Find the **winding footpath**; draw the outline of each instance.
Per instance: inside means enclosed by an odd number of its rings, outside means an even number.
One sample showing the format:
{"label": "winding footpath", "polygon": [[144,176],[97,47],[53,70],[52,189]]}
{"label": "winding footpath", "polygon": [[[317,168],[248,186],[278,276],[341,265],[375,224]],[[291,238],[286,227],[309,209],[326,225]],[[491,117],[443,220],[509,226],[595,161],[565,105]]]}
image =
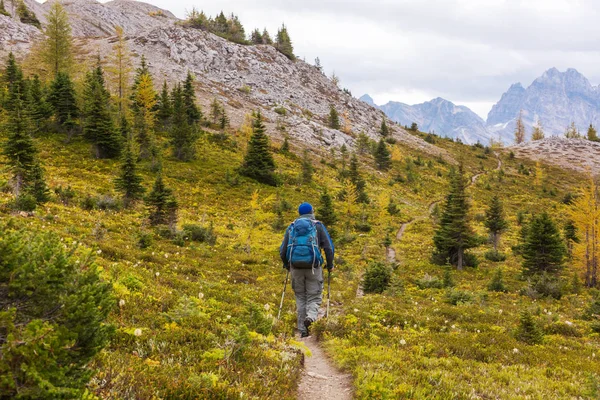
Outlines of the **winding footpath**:
{"label": "winding footpath", "polygon": [[[304,369],[298,389],[298,400],[351,400],[353,396],[352,376],[341,372],[333,365],[314,336],[311,336],[301,340],[311,352],[311,356],[305,357],[304,365]],[[416,222],[426,219],[431,215],[434,209],[442,200],[437,200],[430,203],[426,214],[422,215],[402,224],[396,234],[396,240],[401,241],[408,227]],[[391,263],[396,262],[396,250],[389,246],[386,250],[387,261]],[[488,172],[482,172],[472,176],[467,187],[474,185],[481,176]],[[502,168],[502,163],[498,154],[494,153],[498,161],[496,172]],[[364,293],[360,285],[358,285],[356,297],[362,297]]]}

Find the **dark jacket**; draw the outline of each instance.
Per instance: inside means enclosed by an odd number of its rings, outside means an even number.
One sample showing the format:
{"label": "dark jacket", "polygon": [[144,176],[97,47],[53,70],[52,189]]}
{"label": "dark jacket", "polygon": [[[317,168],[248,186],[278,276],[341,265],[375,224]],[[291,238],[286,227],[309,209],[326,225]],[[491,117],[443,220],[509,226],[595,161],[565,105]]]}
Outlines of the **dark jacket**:
{"label": "dark jacket", "polygon": [[[308,218],[316,222],[317,238],[319,246],[325,253],[326,266],[329,269],[333,268],[334,258],[334,245],[326,228],[320,221],[316,221],[314,214],[306,214],[299,217],[300,218]],[[280,256],[284,266],[284,268],[289,268],[289,261],[287,258],[287,250],[289,238],[290,225],[287,229],[282,243],[280,247]]]}

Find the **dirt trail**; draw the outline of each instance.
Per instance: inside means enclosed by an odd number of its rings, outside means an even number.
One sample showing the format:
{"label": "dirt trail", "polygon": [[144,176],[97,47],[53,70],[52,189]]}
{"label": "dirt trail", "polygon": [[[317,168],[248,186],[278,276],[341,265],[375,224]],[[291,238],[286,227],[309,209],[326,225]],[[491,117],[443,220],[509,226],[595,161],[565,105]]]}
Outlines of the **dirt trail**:
{"label": "dirt trail", "polygon": [[315,337],[312,336],[302,340],[312,353],[312,357],[306,357],[305,360],[304,370],[298,390],[298,400],[349,400],[353,398],[352,391],[352,378],[350,374],[343,374],[333,366],[321,348]]}

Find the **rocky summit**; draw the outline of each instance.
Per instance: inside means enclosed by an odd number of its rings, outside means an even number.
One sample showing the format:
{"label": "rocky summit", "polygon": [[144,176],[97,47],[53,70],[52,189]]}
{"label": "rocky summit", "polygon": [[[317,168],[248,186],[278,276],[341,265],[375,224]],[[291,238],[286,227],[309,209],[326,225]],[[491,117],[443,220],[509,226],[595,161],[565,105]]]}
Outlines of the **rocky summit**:
{"label": "rocky summit", "polygon": [[[163,80],[172,81],[183,78],[188,71],[196,76],[196,87],[200,102],[207,106],[215,95],[225,102],[233,124],[241,124],[247,109],[261,108],[270,128],[283,119],[289,135],[300,142],[311,145],[327,147],[353,146],[358,133],[363,132],[375,140],[379,137],[378,128],[383,117],[381,112],[344,92],[317,68],[301,60],[291,61],[269,45],[242,45],[230,42],[209,32],[186,27],[170,12],[142,2],[119,0],[103,3],[91,0],[75,0],[63,4],[69,15],[74,37],[78,38],[80,46],[90,54],[108,55],[112,51],[116,26],[123,27],[127,42],[138,63],[143,54],[159,85]],[[0,57],[11,51],[22,57],[42,35],[38,28],[17,21],[16,16],[8,17],[0,15]],[[429,154],[447,157],[444,151],[407,132],[401,126],[393,126],[392,135],[399,141]],[[341,131],[328,128],[327,119],[331,104],[336,108],[346,128]],[[25,4],[35,13],[43,24],[51,2],[40,4],[33,0],[25,0]],[[276,129],[268,129],[272,134]]]}

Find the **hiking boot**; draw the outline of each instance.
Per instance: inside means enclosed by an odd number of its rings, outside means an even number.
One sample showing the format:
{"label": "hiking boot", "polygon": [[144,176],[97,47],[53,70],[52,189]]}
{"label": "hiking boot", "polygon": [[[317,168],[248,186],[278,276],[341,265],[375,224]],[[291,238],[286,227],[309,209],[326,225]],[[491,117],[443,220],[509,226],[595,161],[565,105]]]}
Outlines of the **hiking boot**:
{"label": "hiking boot", "polygon": [[307,335],[308,336],[310,331],[309,330],[310,327],[314,321],[310,318],[306,318],[304,321],[304,325],[306,329]]}
{"label": "hiking boot", "polygon": [[309,332],[308,331],[304,331],[302,332],[301,333],[301,338],[305,338],[310,336]]}

